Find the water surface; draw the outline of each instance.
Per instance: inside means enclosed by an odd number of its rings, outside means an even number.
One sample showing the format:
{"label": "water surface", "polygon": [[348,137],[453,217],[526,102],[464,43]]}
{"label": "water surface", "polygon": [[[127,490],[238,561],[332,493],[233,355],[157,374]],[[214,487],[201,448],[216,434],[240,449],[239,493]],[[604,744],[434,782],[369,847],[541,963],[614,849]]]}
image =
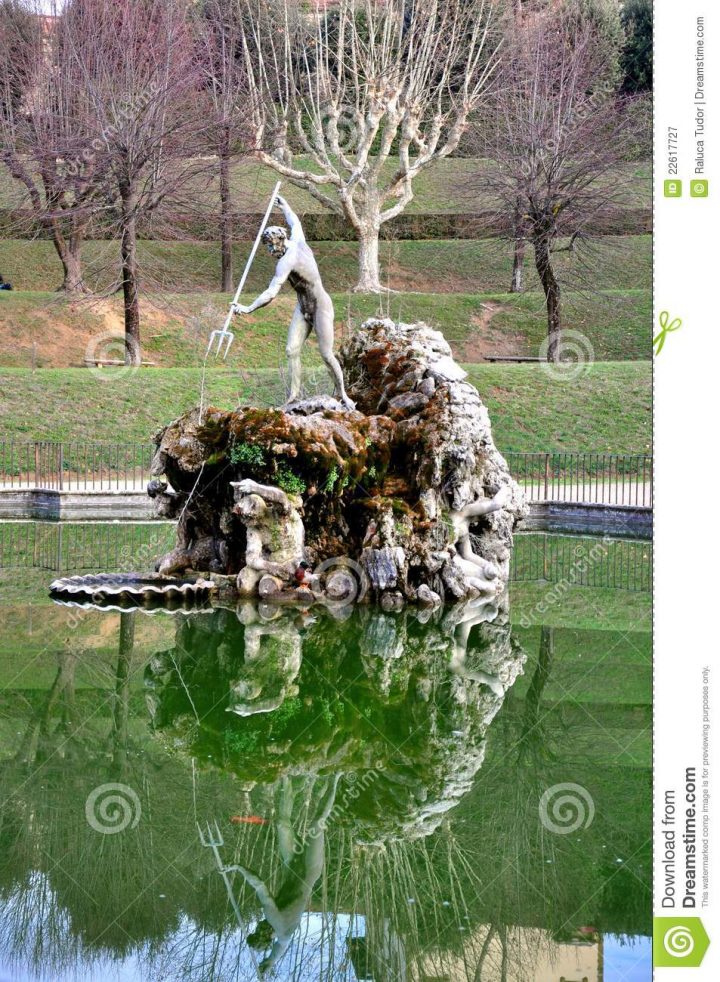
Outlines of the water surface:
{"label": "water surface", "polygon": [[650,714],[651,668],[647,543],[610,544],[586,561],[598,540],[553,536],[520,537],[508,603],[429,612],[317,607],[304,613],[249,604],[179,613],[82,609],[54,604],[44,595],[52,570],[125,568],[162,530],[63,529],[16,524],[0,576],[0,977],[11,979],[246,980],[498,980],[540,982],[583,979],[640,982],[650,979]]}

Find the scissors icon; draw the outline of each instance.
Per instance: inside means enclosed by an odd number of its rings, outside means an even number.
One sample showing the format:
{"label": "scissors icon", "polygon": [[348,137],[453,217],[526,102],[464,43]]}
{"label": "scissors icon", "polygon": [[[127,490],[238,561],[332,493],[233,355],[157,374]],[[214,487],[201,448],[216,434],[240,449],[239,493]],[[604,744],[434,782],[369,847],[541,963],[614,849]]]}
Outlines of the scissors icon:
{"label": "scissors icon", "polygon": [[659,316],[659,320],[661,329],[659,333],[653,338],[653,345],[655,348],[655,356],[659,355],[663,348],[666,338],[668,334],[677,330],[682,326],[682,320],[678,318],[674,318],[671,322],[669,311],[662,311]]}

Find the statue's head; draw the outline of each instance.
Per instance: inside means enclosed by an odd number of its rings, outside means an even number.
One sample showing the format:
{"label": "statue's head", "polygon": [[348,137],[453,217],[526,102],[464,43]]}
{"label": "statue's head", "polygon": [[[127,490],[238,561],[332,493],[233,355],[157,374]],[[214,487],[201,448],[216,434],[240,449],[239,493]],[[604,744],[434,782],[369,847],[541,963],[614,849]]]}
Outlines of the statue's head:
{"label": "statue's head", "polygon": [[268,511],[268,507],[265,501],[257,494],[243,494],[236,502],[233,508],[233,512],[246,522],[256,522],[262,520],[266,515]]}
{"label": "statue's head", "polygon": [[247,939],[247,945],[254,949],[262,951],[268,948],[272,944],[274,937],[274,931],[270,923],[265,918],[257,924],[255,931],[248,935]]}
{"label": "statue's head", "polygon": [[282,258],[287,250],[288,233],[283,227],[275,226],[270,226],[264,232],[262,236],[263,241],[267,247],[269,254],[275,258]]}

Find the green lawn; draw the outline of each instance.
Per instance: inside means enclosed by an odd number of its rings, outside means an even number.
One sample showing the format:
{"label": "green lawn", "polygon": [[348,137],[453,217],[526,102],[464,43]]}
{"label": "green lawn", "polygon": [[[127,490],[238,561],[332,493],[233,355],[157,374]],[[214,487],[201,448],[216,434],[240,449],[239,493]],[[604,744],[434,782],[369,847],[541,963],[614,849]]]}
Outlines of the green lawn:
{"label": "green lawn", "polygon": [[[406,211],[419,214],[431,213],[476,212],[488,208],[492,203],[488,197],[478,195],[472,185],[487,165],[485,161],[472,158],[451,157],[437,162],[433,167],[422,172],[413,183],[414,199]],[[233,167],[233,203],[237,212],[264,212],[270,194],[279,176],[275,171],[247,157]],[[607,181],[616,185],[619,180],[627,184],[626,202],[629,207],[648,208],[651,204],[651,162],[640,161],[622,165]],[[300,215],[307,212],[321,213],[327,209],[305,192],[286,181],[284,192]],[[22,189],[8,179],[0,182],[0,207],[15,207],[23,201]],[[397,161],[389,158],[383,171],[389,176],[397,167]],[[217,196],[211,182],[208,207],[217,208]],[[298,154],[295,162],[302,166],[306,159]],[[324,188],[325,193],[332,194],[332,190]]]}
{"label": "green lawn", "polygon": [[[529,630],[522,626],[527,623],[562,629],[613,632],[650,632],[652,616],[651,594],[647,591],[632,591],[613,588],[570,586],[555,603],[548,602],[548,596],[553,584],[545,580],[531,581],[510,581],[510,612],[513,629]],[[515,536],[514,554],[522,551],[525,541],[534,533],[520,533]],[[651,567],[652,561],[652,547],[648,542],[644,561]]]}
{"label": "green lawn", "polygon": [[503,451],[529,452],[543,449],[572,450],[623,454],[651,452],[652,430],[652,380],[650,363],[593,363],[580,377],[562,382],[552,380],[541,366],[528,364],[510,365],[468,365],[470,379],[478,388],[490,411],[496,440]]}
{"label": "green lawn", "polygon": [[[465,240],[382,241],[381,256],[384,284],[397,290],[445,293],[500,293],[507,290],[511,281],[512,244],[498,239]],[[555,262],[562,282],[568,289],[592,291],[650,289],[652,273],[652,237],[644,236],[604,236],[578,248],[576,253],[558,252]],[[216,243],[142,241],[138,250],[146,288],[161,288],[172,292],[217,291],[220,265],[219,247]],[[49,241],[0,240],[0,271],[20,291],[48,291],[61,283],[61,266]],[[357,280],[357,244],[352,242],[320,242],[312,244],[327,288],[338,293],[352,288]],[[83,259],[87,284],[100,293],[118,281],[118,250],[116,242],[88,241],[83,246]],[[261,291],[272,273],[272,261],[262,250],[255,259],[248,281],[248,291]],[[241,241],[234,246],[235,274],[239,278],[251,246]],[[526,288],[532,291],[539,288],[530,250],[526,258]]]}
{"label": "green lawn", "polygon": [[[504,451],[534,451],[557,450],[626,453],[648,453],[651,439],[651,367],[649,363],[593,363],[584,376],[565,382],[554,381],[540,365],[468,365],[470,376],[490,410],[496,443]],[[199,369],[157,369],[119,376],[108,373],[106,381],[85,369],[0,369],[0,439],[129,442],[147,442],[158,428],[198,402],[200,375]],[[236,370],[209,370],[206,387],[208,402],[228,409],[249,401],[278,401],[282,398],[276,370],[257,371],[243,378]]]}

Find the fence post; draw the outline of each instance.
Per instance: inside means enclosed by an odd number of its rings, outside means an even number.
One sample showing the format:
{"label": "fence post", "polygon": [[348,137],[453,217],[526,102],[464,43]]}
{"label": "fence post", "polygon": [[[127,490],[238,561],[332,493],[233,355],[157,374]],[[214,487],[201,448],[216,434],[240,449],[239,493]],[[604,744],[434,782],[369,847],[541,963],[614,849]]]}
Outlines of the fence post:
{"label": "fence post", "polygon": [[58,480],[59,490],[63,491],[63,481],[64,459],[64,446],[61,442],[59,445],[58,458],[58,469],[59,467]]}
{"label": "fence post", "polygon": [[34,461],[35,475],[34,486],[39,488],[39,443],[35,440],[34,447]]}
{"label": "fence post", "polygon": [[545,452],[545,464],[544,487],[544,500],[548,501],[548,497],[549,489],[548,491],[550,468],[550,454]]}

